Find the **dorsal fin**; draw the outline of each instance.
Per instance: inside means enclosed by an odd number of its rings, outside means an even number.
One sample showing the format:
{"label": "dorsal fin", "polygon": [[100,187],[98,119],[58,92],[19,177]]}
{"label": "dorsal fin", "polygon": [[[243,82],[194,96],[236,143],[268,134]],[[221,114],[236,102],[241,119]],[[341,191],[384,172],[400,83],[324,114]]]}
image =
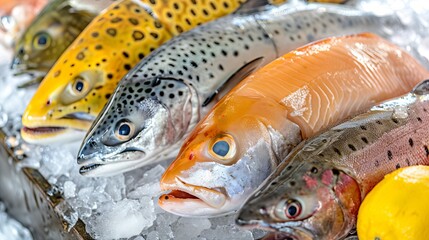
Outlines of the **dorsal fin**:
{"label": "dorsal fin", "polygon": [[206,106],[213,101],[214,98],[220,99],[242,80],[245,78],[257,69],[259,68],[261,63],[263,59],[263,57],[259,57],[249,62],[236,71],[235,73],[231,75],[229,79],[224,82],[222,86],[217,89],[214,93],[207,98],[202,105],[204,107]]}
{"label": "dorsal fin", "polygon": [[[240,6],[234,13],[235,14],[247,14],[261,10],[262,8],[267,6],[268,5],[273,5],[272,0],[248,0]],[[281,0],[284,1],[286,0]]]}
{"label": "dorsal fin", "polygon": [[421,82],[417,85],[414,88],[411,92],[414,94],[419,95],[425,95],[429,94],[429,79],[427,79]]}

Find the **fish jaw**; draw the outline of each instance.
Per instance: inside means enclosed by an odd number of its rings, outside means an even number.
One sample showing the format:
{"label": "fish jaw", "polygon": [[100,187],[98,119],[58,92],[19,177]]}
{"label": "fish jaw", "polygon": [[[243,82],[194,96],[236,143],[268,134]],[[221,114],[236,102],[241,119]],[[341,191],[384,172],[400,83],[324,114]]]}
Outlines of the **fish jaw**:
{"label": "fish jaw", "polygon": [[[213,189],[189,184],[177,177],[173,182],[163,182],[160,188],[164,191],[172,190],[169,194],[164,194],[160,197],[158,202],[161,208],[177,215],[187,217],[202,217],[218,215],[223,215],[225,211],[228,208],[228,197],[220,190]],[[218,211],[223,209],[224,211]]]}
{"label": "fish jaw", "polygon": [[81,139],[85,136],[86,129],[90,128],[91,121],[87,119],[74,119],[70,118],[54,119],[47,119],[47,116],[40,111],[35,111],[41,114],[40,115],[31,111],[26,111],[22,118],[23,127],[21,130],[21,135],[25,141],[30,142],[28,143],[43,144],[41,145],[48,144],[57,143],[67,141],[75,141]]}

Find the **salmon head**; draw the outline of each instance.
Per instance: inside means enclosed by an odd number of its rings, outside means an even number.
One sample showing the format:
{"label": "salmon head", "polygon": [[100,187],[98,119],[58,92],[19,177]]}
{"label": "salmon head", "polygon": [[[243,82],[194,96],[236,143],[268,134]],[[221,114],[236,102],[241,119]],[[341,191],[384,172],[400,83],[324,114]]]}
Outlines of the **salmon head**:
{"label": "salmon head", "polygon": [[[320,155],[302,157],[302,152],[307,150],[300,145],[288,157],[257,191],[248,199],[241,209],[236,220],[237,225],[249,228],[256,227],[264,229],[284,232],[291,239],[337,239],[346,235],[350,227],[354,225],[361,199],[359,185],[355,180],[344,172],[335,168]],[[308,149],[313,148],[307,144]]]}
{"label": "salmon head", "polygon": [[126,0],[115,4],[111,5],[105,12],[97,17],[82,33],[59,59],[52,69],[48,73],[27,107],[22,119],[23,125],[22,136],[26,141],[39,144],[55,142],[59,140],[74,140],[82,138],[99,112],[105,104],[116,87],[118,82],[136,63],[157,46],[170,37],[169,33],[165,30],[157,19],[152,16],[145,6],[130,0]]}
{"label": "salmon head", "polygon": [[[238,209],[244,201],[265,178],[273,171],[277,161],[277,152],[276,146],[282,146],[284,151],[288,151],[288,144],[278,145],[285,142],[275,126],[267,122],[267,115],[275,119],[285,112],[278,111],[274,104],[268,103],[261,99],[238,96],[232,96],[222,99],[212,112],[203,121],[198,124],[181,149],[179,155],[166,171],[161,179],[161,187],[163,191],[171,191],[160,197],[159,204],[165,210],[181,216],[213,216],[226,214]],[[288,132],[299,138],[291,140],[295,145],[301,140],[298,127],[291,123]],[[260,115],[264,110],[266,115]]]}
{"label": "salmon head", "polygon": [[[112,94],[121,78],[144,57],[174,36],[210,20],[220,17],[239,7],[242,1],[236,0],[221,5],[219,0],[212,3],[189,0],[165,1],[145,1],[125,0],[109,6],[101,15],[97,16],[72,44],[49,72],[30,103],[23,117],[23,124],[22,135],[25,140],[36,143],[48,143],[57,137],[67,139],[74,139],[81,138]],[[196,13],[196,9],[204,6],[204,14]],[[70,132],[79,133],[78,137]]]}
{"label": "salmon head", "polygon": [[65,50],[89,23],[97,15],[85,10],[80,10],[73,7],[68,0],[54,0],[45,6],[44,8],[19,39],[15,47],[15,55],[12,63],[11,68],[15,70],[15,74],[22,74],[31,73],[39,75],[45,75]]}

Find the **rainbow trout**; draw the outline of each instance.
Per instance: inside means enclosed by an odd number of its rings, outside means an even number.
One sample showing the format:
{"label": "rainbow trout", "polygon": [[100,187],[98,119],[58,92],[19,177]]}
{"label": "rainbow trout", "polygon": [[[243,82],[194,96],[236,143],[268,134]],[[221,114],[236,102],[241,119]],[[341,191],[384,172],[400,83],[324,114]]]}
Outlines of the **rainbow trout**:
{"label": "rainbow trout", "polygon": [[283,161],[277,169],[259,189],[249,199],[241,209],[237,219],[237,224],[249,227],[257,227],[286,232],[290,239],[339,239],[345,236],[355,226],[359,207],[363,199],[376,184],[387,174],[401,167],[413,165],[429,165],[429,138],[427,132],[429,128],[429,80],[425,80],[414,88],[412,92],[406,95],[386,102],[374,107],[369,111],[339,125],[301,144],[287,157]]}
{"label": "rainbow trout", "polygon": [[200,27],[178,37],[164,45],[133,69],[120,83],[114,94],[91,128],[83,143],[78,155],[78,163],[82,165],[80,172],[88,176],[111,175],[137,168],[144,165],[169,158],[175,155],[179,147],[199,120],[207,114],[214,104],[234,86],[250,73],[291,50],[317,39],[335,35],[340,35],[370,30],[382,33],[382,26],[396,25],[392,18],[379,18],[367,13],[333,5],[324,5],[310,4],[295,6],[285,5],[254,13],[231,15]]}
{"label": "rainbow trout", "polygon": [[15,47],[15,55],[11,67],[15,72],[16,75],[25,74],[31,74],[37,78],[26,84],[36,83],[39,82],[65,50],[97,14],[113,2],[113,0],[107,0],[93,1],[90,6],[83,0],[54,0],[46,5],[30,25],[19,39]]}
{"label": "rainbow trout", "polygon": [[[81,139],[105,104],[116,87],[120,79],[143,58],[174,36],[208,21],[225,15],[242,6],[243,0],[234,0],[224,1],[220,0],[210,1],[179,0],[175,1],[160,1],[146,0],[141,2],[133,0],[124,0],[110,6],[89,25],[60,58],[45,78],[29,104],[22,118],[23,124],[22,136],[26,141],[39,144]],[[254,1],[248,3],[253,6]]]}

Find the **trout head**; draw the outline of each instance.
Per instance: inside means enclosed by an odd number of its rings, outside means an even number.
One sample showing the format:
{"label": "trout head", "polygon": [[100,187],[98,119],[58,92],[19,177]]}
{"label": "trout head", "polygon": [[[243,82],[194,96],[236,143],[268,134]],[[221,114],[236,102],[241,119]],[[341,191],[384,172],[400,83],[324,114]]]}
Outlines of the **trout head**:
{"label": "trout head", "polygon": [[336,239],[345,236],[355,224],[358,210],[361,200],[359,186],[355,180],[343,172],[334,168],[327,162],[311,162],[297,161],[296,159],[282,164],[279,168],[247,201],[242,208],[236,220],[237,224],[244,227],[256,227],[265,229],[285,232],[292,239]]}
{"label": "trout head", "polygon": [[244,201],[254,190],[274,169],[277,157],[273,146],[283,141],[278,131],[270,126],[260,114],[252,114],[256,112],[261,113],[261,109],[266,109],[267,105],[261,104],[260,99],[236,96],[228,97],[219,103],[212,112],[204,120],[199,123],[183,145],[178,156],[166,171],[161,180],[161,189],[170,192],[160,197],[159,204],[165,210],[181,216],[214,216],[226,214],[238,209]]}
{"label": "trout head", "polygon": [[94,15],[88,12],[74,9],[64,0],[56,0],[47,5],[27,29],[19,39],[15,47],[15,55],[11,67],[17,75],[21,74],[30,73],[38,75],[45,75],[64,51],[72,42],[92,19]]}
{"label": "trout head", "polygon": [[78,154],[78,162],[81,166],[80,173],[87,176],[102,176],[116,174],[134,169],[146,164],[150,161],[157,161],[165,155],[171,154],[171,148],[185,132],[191,121],[191,116],[198,115],[193,112],[198,106],[195,93],[192,87],[186,84],[181,80],[173,78],[166,78],[156,77],[151,79],[141,80],[132,80],[121,82],[111,99],[101,113],[84,140]]}

